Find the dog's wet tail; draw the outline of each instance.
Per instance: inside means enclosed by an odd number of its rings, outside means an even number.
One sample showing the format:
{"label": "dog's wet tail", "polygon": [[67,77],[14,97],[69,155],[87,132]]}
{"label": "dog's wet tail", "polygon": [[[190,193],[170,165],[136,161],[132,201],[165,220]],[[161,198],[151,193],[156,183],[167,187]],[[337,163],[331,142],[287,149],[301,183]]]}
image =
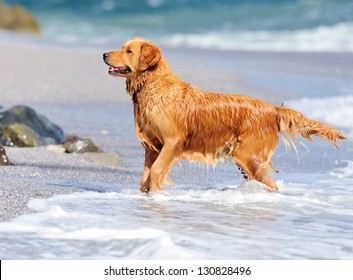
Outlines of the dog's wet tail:
{"label": "dog's wet tail", "polygon": [[[296,150],[293,140],[294,139],[300,142],[297,137],[298,134],[307,139],[311,141],[315,142],[311,136],[313,135],[317,136],[321,139],[327,140],[333,144],[337,149],[338,147],[337,140],[343,140],[348,139],[343,135],[336,129],[321,122],[315,120],[311,120],[307,118],[301,113],[291,109],[282,107],[276,107],[278,114],[277,121],[281,135],[286,146],[289,147],[289,141]],[[285,135],[286,132],[287,138]]]}

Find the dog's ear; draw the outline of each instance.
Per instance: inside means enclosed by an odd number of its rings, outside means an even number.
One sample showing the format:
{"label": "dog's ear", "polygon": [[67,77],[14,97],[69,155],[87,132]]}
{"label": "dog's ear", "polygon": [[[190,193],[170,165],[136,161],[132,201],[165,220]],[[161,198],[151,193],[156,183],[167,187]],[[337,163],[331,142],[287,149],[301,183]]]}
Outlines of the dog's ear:
{"label": "dog's ear", "polygon": [[155,65],[160,60],[161,56],[161,52],[159,48],[151,43],[145,42],[141,47],[139,62],[139,70],[143,71]]}

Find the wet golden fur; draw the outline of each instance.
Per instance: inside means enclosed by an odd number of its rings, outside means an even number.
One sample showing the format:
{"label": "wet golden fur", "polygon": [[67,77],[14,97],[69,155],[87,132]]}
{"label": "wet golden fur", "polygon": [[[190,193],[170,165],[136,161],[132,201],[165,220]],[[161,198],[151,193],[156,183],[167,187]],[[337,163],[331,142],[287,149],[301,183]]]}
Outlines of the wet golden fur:
{"label": "wet golden fur", "polygon": [[265,184],[272,190],[276,191],[278,187],[269,175],[272,165],[271,158],[278,143],[278,135],[281,135],[286,144],[291,143],[296,139],[298,134],[310,140],[312,134],[328,140],[337,146],[336,140],[346,139],[339,131],[320,122],[308,119],[298,112],[290,109],[274,106],[268,103],[254,98],[237,95],[229,95],[207,92],[182,81],[171,71],[159,48],[151,43],[141,39],[135,38],[125,43],[121,50],[104,53],[104,61],[111,66],[109,71],[112,76],[125,77],[127,90],[132,99],[134,106],[135,132],[139,140],[145,148],[145,163],[141,186],[141,191],[145,192],[161,190],[162,186],[169,183],[168,174],[175,163],[180,160],[186,160],[204,162],[215,165],[218,161],[233,160],[239,167],[245,171],[252,180],[257,180]]}

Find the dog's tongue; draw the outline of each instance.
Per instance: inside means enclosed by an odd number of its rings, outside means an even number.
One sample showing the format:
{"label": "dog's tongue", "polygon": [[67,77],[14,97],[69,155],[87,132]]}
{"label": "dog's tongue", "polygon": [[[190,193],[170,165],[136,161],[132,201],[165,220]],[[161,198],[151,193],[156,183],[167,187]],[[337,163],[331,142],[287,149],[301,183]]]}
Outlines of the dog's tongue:
{"label": "dog's tongue", "polygon": [[117,71],[120,69],[118,67],[114,67],[110,66],[109,69],[109,71]]}

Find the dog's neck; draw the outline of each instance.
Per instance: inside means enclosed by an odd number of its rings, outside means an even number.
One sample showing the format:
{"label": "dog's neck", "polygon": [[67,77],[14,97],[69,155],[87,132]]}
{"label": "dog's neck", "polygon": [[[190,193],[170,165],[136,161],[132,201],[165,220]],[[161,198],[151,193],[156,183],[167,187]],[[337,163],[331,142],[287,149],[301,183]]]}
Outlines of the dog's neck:
{"label": "dog's neck", "polygon": [[132,77],[127,79],[126,82],[126,90],[127,92],[130,96],[133,102],[133,103],[137,103],[137,96],[138,94],[142,89],[145,85],[148,80],[148,76],[150,76],[149,70],[136,74]]}
{"label": "dog's neck", "polygon": [[139,94],[142,90],[148,83],[153,82],[156,77],[164,77],[170,74],[171,72],[167,63],[165,59],[162,57],[155,66],[152,67],[144,71],[140,72],[138,72],[131,77],[126,80],[126,90],[127,92],[130,96],[134,104],[138,102],[138,96]]}

